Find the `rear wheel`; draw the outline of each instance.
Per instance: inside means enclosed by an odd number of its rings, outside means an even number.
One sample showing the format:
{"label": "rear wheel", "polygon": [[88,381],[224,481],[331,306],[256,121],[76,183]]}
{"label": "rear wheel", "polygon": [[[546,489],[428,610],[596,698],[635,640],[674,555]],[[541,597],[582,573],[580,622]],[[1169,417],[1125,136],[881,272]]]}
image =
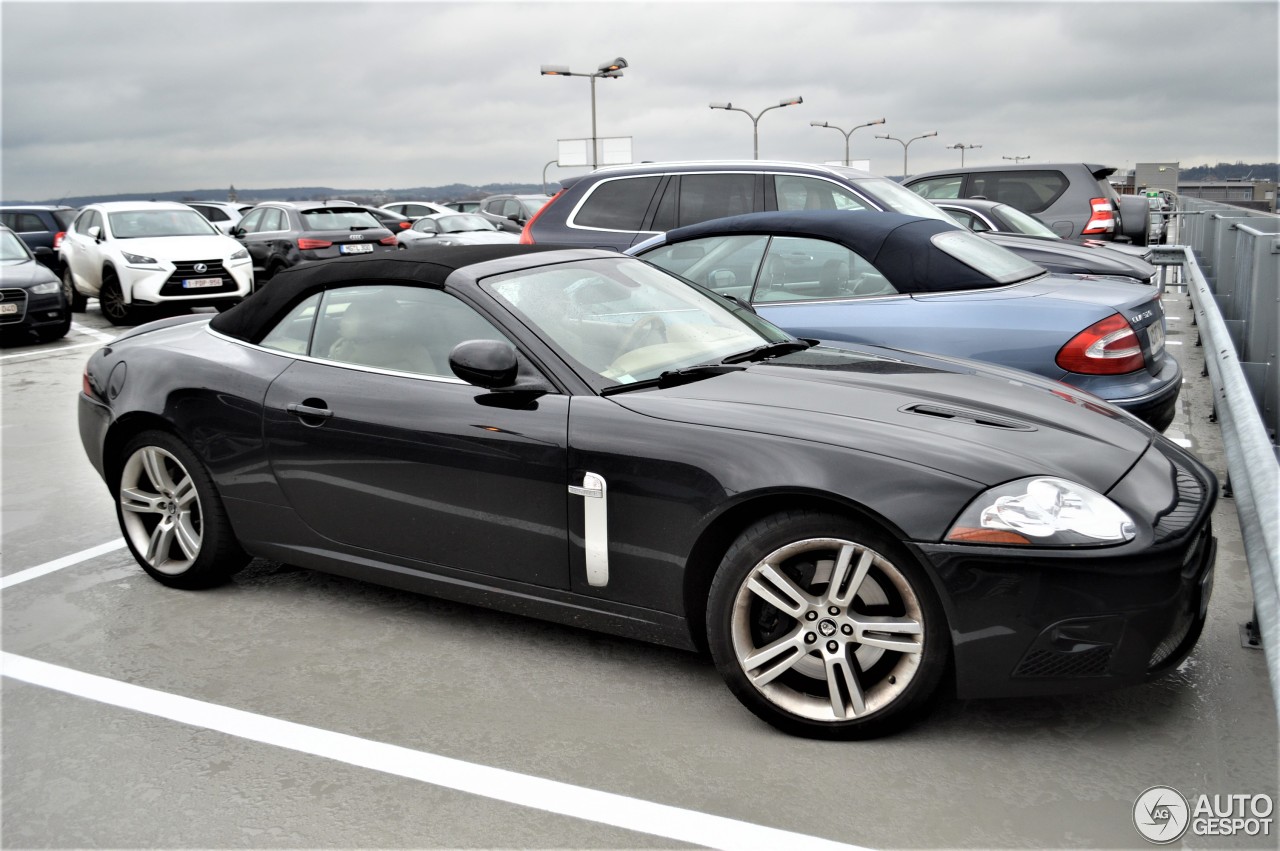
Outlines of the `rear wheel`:
{"label": "rear wheel", "polygon": [[870,527],[840,516],[808,511],[775,514],[749,527],[728,551],[712,583],[707,610],[708,641],[717,666],[733,694],[757,716],[787,733],[823,739],[862,739],[893,733],[922,716],[934,702],[949,656],[949,640],[941,602],[927,574],[902,546]]}
{"label": "rear wheel", "polygon": [[135,309],[126,301],[118,279],[113,272],[105,271],[103,274],[102,283],[99,293],[99,302],[103,313],[113,325],[122,326],[136,323]]}
{"label": "rear wheel", "polygon": [[164,431],[147,431],[133,438],[124,449],[120,476],[117,485],[117,516],[127,544],[144,571],[163,584],[184,589],[202,589],[222,584],[246,565],[249,559],[235,538],[214,483],[197,456],[180,439]]}

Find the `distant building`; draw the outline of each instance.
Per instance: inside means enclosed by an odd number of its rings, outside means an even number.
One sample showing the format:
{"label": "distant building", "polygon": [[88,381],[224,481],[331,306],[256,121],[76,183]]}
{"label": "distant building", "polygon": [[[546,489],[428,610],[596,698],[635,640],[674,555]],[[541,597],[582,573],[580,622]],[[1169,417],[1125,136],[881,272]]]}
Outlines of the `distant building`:
{"label": "distant building", "polygon": [[1180,183],[1176,190],[1182,196],[1214,201],[1266,212],[1276,212],[1277,185],[1275,181],[1251,180],[1221,180],[1217,181],[1195,181]]}

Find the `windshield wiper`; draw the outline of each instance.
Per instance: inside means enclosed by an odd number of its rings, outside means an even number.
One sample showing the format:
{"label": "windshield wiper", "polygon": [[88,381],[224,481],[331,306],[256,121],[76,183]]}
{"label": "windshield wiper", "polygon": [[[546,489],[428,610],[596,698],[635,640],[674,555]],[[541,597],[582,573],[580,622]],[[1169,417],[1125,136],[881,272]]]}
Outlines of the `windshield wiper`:
{"label": "windshield wiper", "polygon": [[661,389],[680,385],[716,375],[745,370],[745,365],[717,364],[700,364],[676,370],[662,372],[658,377],[630,383],[609,386],[600,391],[602,396],[612,395],[632,390],[657,387]]}
{"label": "windshield wiper", "polygon": [[722,360],[722,364],[734,364],[758,361],[808,349],[817,344],[816,340],[799,339],[783,341],[767,344],[743,352],[728,356]]}

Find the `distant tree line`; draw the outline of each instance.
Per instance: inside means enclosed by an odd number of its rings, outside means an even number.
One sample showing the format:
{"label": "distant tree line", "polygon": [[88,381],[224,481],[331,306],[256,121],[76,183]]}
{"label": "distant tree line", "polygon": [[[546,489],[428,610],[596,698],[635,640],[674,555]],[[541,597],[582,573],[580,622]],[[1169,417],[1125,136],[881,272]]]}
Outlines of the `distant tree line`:
{"label": "distant tree line", "polygon": [[1216,166],[1204,165],[1180,168],[1179,179],[1186,181],[1216,181],[1253,179],[1280,182],[1280,164],[1274,163],[1248,164],[1240,162],[1232,163],[1219,162]]}

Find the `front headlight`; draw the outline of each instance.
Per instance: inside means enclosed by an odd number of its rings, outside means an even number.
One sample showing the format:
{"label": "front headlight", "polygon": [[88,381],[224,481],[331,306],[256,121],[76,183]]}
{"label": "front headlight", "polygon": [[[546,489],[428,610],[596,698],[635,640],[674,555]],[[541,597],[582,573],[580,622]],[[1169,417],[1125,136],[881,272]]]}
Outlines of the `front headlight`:
{"label": "front headlight", "polygon": [[32,286],[29,290],[30,293],[40,295],[56,293],[60,288],[59,282],[53,281]]}
{"label": "front headlight", "polygon": [[229,260],[234,261],[248,259],[249,255],[246,248],[241,248],[231,255],[230,254]]}
{"label": "front headlight", "polygon": [[122,256],[129,265],[138,266],[158,266],[158,261],[151,257],[133,254],[126,252],[121,252]]}
{"label": "front headlight", "polygon": [[946,536],[946,540],[953,542],[1055,547],[1115,544],[1131,541],[1136,535],[1136,528],[1131,518],[1110,499],[1087,487],[1060,478],[1036,477],[1008,483],[991,489],[972,502],[960,516]]}

